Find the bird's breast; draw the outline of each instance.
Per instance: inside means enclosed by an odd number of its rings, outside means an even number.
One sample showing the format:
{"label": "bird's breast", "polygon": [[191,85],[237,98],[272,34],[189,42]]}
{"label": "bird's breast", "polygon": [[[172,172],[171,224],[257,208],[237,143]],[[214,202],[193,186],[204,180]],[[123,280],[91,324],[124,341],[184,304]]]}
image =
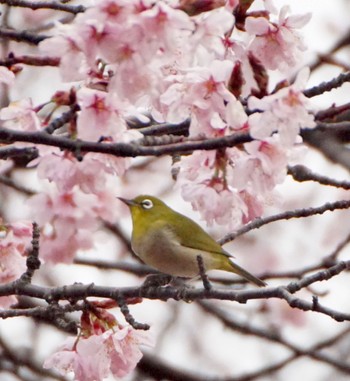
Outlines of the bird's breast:
{"label": "bird's breast", "polygon": [[204,261],[205,268],[208,270],[213,268],[212,257],[210,253],[187,247],[181,245],[175,233],[167,228],[154,231],[137,238],[133,237],[132,240],[132,247],[134,251],[139,257],[145,263],[164,273],[176,276],[189,277],[193,277],[199,274],[197,259],[197,255],[201,255]]}

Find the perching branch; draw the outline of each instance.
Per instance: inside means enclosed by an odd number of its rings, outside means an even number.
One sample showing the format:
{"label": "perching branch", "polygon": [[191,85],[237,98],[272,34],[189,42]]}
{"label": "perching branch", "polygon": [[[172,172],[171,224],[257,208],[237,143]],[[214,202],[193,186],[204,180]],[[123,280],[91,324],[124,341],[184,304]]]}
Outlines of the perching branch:
{"label": "perching branch", "polygon": [[312,275],[304,277],[301,280],[293,282],[286,286],[274,287],[269,287],[262,289],[250,289],[238,291],[229,289],[220,289],[212,288],[209,290],[200,288],[194,289],[181,287],[180,289],[172,286],[160,287],[127,287],[123,288],[103,287],[92,284],[88,285],[78,284],[60,287],[47,287],[35,285],[28,283],[15,281],[7,284],[0,285],[0,296],[19,295],[27,296],[45,300],[49,302],[64,300],[80,300],[89,297],[99,297],[112,299],[117,301],[121,298],[127,299],[132,298],[138,298],[155,299],[165,301],[170,299],[188,301],[208,299],[228,300],[240,303],[245,303],[250,300],[276,298],[283,299],[293,308],[297,308],[306,311],[315,311],[328,316],[337,321],[350,321],[350,314],[337,311],[322,305],[317,301],[307,301],[294,296],[296,292],[313,284],[320,281],[328,280],[350,268],[350,261],[343,261],[338,263],[326,270],[319,271]]}

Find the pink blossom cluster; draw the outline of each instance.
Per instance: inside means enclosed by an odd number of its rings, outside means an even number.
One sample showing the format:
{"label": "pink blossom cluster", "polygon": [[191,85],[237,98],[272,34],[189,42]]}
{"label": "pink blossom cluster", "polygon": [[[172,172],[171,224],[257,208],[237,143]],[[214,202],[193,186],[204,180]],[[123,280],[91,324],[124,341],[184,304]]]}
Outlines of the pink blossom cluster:
{"label": "pink blossom cluster", "polygon": [[[313,117],[307,109],[308,104],[302,92],[307,79],[305,73],[294,84],[285,87],[271,95],[266,94],[248,97],[248,108],[253,111],[249,116],[239,97],[256,93],[260,85],[253,61],[258,61],[264,70],[293,68],[305,47],[297,30],[309,20],[309,15],[288,16],[289,8],[284,6],[279,14],[271,2],[267,1],[261,16],[247,14],[244,27],[247,38],[241,38],[242,31],[235,27],[233,12],[238,3],[231,1],[200,10],[201,3],[192,0],[190,12],[188,2],[106,0],[79,16],[71,26],[60,26],[58,35],[42,43],[42,50],[47,53],[59,50],[64,52],[60,67],[64,80],[85,80],[85,86],[78,90],[78,99],[81,109],[77,124],[78,136],[91,141],[105,135],[119,141],[126,132],[125,115],[132,112],[137,115],[137,107],[147,108],[155,119],[177,124],[190,117],[190,136],[226,136],[238,131],[249,131],[256,142],[227,150],[218,161],[216,152],[198,152],[181,160],[178,181],[183,195],[209,224],[214,223],[235,227],[262,214],[267,198],[271,201],[271,191],[284,179],[289,152],[298,141],[300,127],[314,127]],[[229,88],[241,76],[242,85],[238,92]],[[97,84],[104,83],[105,89],[97,89]]]}
{"label": "pink blossom cluster", "polygon": [[55,368],[63,375],[73,372],[75,381],[102,381],[111,374],[116,377],[123,377],[130,373],[136,366],[142,356],[140,345],[152,346],[153,342],[149,334],[144,331],[136,330],[129,326],[123,326],[118,324],[114,316],[105,310],[98,308],[93,311],[84,311],[81,320],[82,331],[77,338],[68,338],[62,347],[56,352],[46,359],[44,366],[46,368]]}
{"label": "pink blossom cluster", "polygon": [[[77,119],[69,125],[70,137],[91,141],[118,142],[133,142],[143,136],[138,132],[127,128],[126,118],[131,115],[144,119],[145,109],[156,120],[177,123],[190,118],[189,136],[194,139],[224,137],[239,132],[250,133],[253,142],[215,152],[198,151],[184,158],[177,164],[180,170],[177,182],[183,195],[209,224],[217,223],[232,228],[262,215],[265,206],[273,197],[275,187],[284,180],[290,151],[301,141],[299,133],[301,127],[314,127],[314,121],[303,93],[307,77],[303,70],[295,82],[270,93],[267,84],[270,70],[292,69],[298,61],[300,53],[305,49],[298,31],[309,19],[309,15],[289,16],[289,8],[285,7],[278,13],[271,1],[265,1],[262,10],[257,12],[242,11],[238,1],[201,1],[101,0],[76,17],[71,24],[58,24],[55,34],[40,44],[41,54],[60,57],[60,73],[64,81],[73,82],[74,96],[79,108]],[[91,248],[93,244],[92,232],[100,227],[102,218],[111,221],[116,219],[119,208],[114,197],[118,193],[111,179],[124,174],[130,166],[130,159],[90,153],[83,156],[81,162],[74,156],[54,149],[40,148],[41,156],[37,161],[39,177],[52,185],[31,200],[33,214],[43,228],[42,254],[46,260],[72,262],[76,250]],[[35,131],[48,124],[36,114],[39,109],[32,106],[30,100],[23,100],[0,111],[0,119],[7,127]],[[5,83],[11,83],[12,74],[3,69],[0,76]],[[67,105],[67,98],[54,96],[52,101]]]}
{"label": "pink blossom cluster", "polygon": [[[28,249],[32,236],[32,224],[26,221],[9,224],[4,224],[0,218],[0,284],[8,283],[17,279],[26,271],[26,250]],[[16,302],[16,296],[5,296],[0,298],[0,308],[7,308]]]}
{"label": "pink blossom cluster", "polygon": [[111,223],[115,222],[120,205],[115,196],[115,192],[112,187],[107,187],[108,180],[117,174],[123,173],[125,168],[119,160],[112,156],[96,154],[87,154],[82,161],[78,161],[73,154],[66,152],[53,152],[40,158],[37,168],[39,178],[48,180],[52,182],[52,186],[32,197],[29,201],[30,206],[35,212],[36,221],[43,227],[41,237],[41,254],[44,260],[54,263],[71,263],[77,250],[86,250],[94,247],[94,241],[93,232],[97,231],[105,221]]}

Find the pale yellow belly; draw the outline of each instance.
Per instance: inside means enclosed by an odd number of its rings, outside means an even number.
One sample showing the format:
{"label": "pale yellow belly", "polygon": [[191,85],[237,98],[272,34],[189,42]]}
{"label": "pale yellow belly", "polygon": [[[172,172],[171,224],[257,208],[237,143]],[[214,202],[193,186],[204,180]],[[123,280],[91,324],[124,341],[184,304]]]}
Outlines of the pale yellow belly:
{"label": "pale yellow belly", "polygon": [[184,277],[196,277],[199,273],[197,256],[201,255],[203,259],[205,269],[208,270],[215,268],[215,259],[212,257],[216,255],[183,246],[176,242],[176,237],[168,231],[147,235],[147,239],[141,239],[137,240],[133,239],[132,243],[132,247],[134,251],[140,258],[143,262],[166,274]]}

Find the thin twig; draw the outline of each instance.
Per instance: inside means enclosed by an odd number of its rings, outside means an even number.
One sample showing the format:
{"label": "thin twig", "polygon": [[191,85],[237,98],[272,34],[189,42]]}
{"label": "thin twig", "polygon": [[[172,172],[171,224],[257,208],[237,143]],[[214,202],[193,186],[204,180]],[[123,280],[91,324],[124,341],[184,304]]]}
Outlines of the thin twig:
{"label": "thin twig", "polygon": [[16,365],[16,367],[24,367],[28,368],[31,372],[35,373],[37,377],[49,377],[57,380],[64,381],[68,380],[65,377],[58,375],[49,370],[44,369],[41,364],[39,364],[33,360],[29,353],[24,354],[26,355],[21,355],[17,347],[16,350],[12,348],[0,337],[0,346],[2,349],[2,356],[4,356]]}
{"label": "thin twig", "polygon": [[58,117],[53,120],[43,131],[44,131],[49,134],[51,134],[56,130],[60,128],[72,120],[76,117],[77,111],[81,108],[77,105],[75,104],[71,106],[69,110],[63,113]]}
{"label": "thin twig", "polygon": [[60,61],[60,57],[43,57],[23,55],[21,56],[16,56],[12,53],[10,53],[8,57],[6,59],[0,60],[0,66],[3,66],[10,67],[13,65],[20,64],[34,66],[59,66]]}
{"label": "thin twig", "polygon": [[334,344],[350,332],[350,328],[349,327],[332,337],[318,343],[307,349],[297,346],[285,338],[284,338],[278,333],[274,331],[269,331],[262,328],[255,327],[254,325],[236,321],[234,318],[223,310],[215,306],[208,302],[200,301],[199,304],[205,311],[210,313],[220,319],[224,323],[226,327],[245,335],[251,335],[275,343],[282,345],[291,351],[297,356],[292,359],[295,360],[302,356],[310,357],[315,360],[332,366],[336,369],[349,374],[350,372],[350,365],[342,361],[340,361],[329,356],[318,352],[319,350]]}
{"label": "thin twig", "polygon": [[35,2],[23,0],[0,0],[0,4],[7,4],[8,6],[21,7],[28,8],[33,10],[42,9],[49,9],[66,12],[74,14],[85,12],[86,8],[82,5],[68,5],[57,2],[51,1],[45,1]]}
{"label": "thin twig", "polygon": [[295,180],[299,182],[310,181],[318,182],[319,184],[341,188],[348,190],[350,189],[350,182],[346,181],[338,181],[328,177],[314,173],[310,169],[305,166],[301,165],[296,165],[288,168],[288,172],[293,178]]}
{"label": "thin twig", "polygon": [[118,307],[119,305],[120,310],[124,316],[126,322],[130,324],[134,329],[139,330],[149,330],[150,328],[149,324],[141,323],[137,322],[130,312],[130,311],[125,299],[124,300],[123,296],[119,295],[117,299]]}
{"label": "thin twig", "polygon": [[0,28],[0,38],[3,38],[19,42],[23,42],[34,45],[37,45],[42,41],[50,37],[51,36],[45,35],[39,35],[26,31],[27,30],[21,31],[14,30],[12,29]]}
{"label": "thin twig", "polygon": [[39,246],[40,230],[38,224],[35,222],[33,222],[32,227],[33,227],[32,234],[32,239],[31,243],[32,247],[28,254],[26,262],[27,269],[26,270],[21,276],[19,279],[19,282],[30,283],[34,274],[35,271],[40,268],[41,263],[39,259]]}
{"label": "thin twig", "polygon": [[267,224],[278,221],[283,220],[288,220],[294,218],[303,218],[325,213],[325,212],[330,211],[348,209],[350,208],[350,200],[340,200],[342,201],[328,202],[321,206],[317,207],[313,207],[307,208],[297,209],[290,211],[283,212],[279,214],[266,217],[262,218],[258,218],[247,224],[235,232],[227,235],[218,241],[222,245],[229,242],[234,240],[239,236],[244,234],[254,229],[258,229]]}
{"label": "thin twig", "polygon": [[36,192],[21,185],[16,182],[11,178],[6,176],[0,175],[0,183],[5,185],[20,192],[29,196],[36,194]]}

